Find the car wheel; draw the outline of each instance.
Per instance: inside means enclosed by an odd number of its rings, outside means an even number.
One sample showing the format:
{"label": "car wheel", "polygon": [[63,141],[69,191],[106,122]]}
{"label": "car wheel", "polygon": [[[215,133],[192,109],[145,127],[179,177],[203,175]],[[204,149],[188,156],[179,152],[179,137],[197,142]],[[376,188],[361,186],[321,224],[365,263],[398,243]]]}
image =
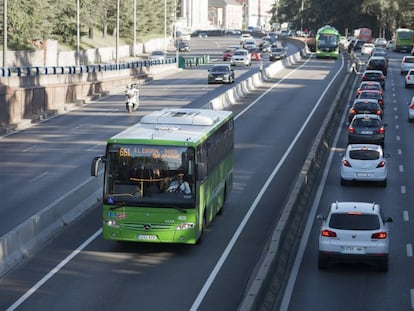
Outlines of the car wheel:
{"label": "car wheel", "polygon": [[328,260],[321,255],[319,255],[318,262],[318,267],[320,270],[324,270],[328,268]]}
{"label": "car wheel", "polygon": [[340,181],[341,186],[343,186],[347,185],[347,181],[345,179],[341,178]]}
{"label": "car wheel", "polygon": [[381,180],[380,184],[382,187],[386,187],[387,185],[387,179],[386,179],[382,181]]}
{"label": "car wheel", "polygon": [[406,82],[405,84],[405,88],[408,88],[408,84]]}

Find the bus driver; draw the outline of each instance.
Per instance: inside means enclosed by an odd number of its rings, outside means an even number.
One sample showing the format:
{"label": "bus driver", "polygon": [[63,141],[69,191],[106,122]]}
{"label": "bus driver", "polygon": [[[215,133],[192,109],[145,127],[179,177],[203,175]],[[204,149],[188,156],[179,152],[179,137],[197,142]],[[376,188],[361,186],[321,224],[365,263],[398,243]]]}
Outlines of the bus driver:
{"label": "bus driver", "polygon": [[191,194],[191,190],[188,182],[186,181],[184,181],[184,175],[183,173],[179,173],[177,176],[177,178],[173,179],[169,185],[169,186],[166,191],[169,192],[182,192],[185,194]]}

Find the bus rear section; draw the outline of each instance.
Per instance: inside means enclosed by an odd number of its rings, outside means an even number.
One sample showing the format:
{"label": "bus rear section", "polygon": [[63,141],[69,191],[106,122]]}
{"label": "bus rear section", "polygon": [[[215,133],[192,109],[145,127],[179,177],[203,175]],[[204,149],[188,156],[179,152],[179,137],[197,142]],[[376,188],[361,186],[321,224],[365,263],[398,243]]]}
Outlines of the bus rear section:
{"label": "bus rear section", "polygon": [[400,52],[411,52],[414,42],[414,30],[406,28],[399,28],[394,32],[392,40],[393,44],[393,51]]}
{"label": "bus rear section", "polygon": [[96,157],[92,164],[92,175],[97,176],[100,161],[105,163],[103,198],[103,238],[110,240],[161,243],[175,243],[196,244],[202,236],[205,228],[222,209],[226,198],[232,187],[234,136],[233,118],[231,112],[202,109],[166,109],[143,117],[140,122],[108,140],[105,156]]}

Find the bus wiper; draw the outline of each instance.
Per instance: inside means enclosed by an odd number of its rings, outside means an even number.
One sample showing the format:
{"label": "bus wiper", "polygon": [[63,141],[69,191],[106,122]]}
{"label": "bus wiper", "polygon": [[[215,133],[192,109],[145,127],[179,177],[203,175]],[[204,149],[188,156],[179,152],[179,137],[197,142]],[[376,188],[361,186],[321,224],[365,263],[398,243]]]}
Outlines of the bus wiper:
{"label": "bus wiper", "polygon": [[187,209],[184,209],[179,207],[175,205],[171,205],[169,206],[175,209],[184,213],[187,213]]}
{"label": "bus wiper", "polygon": [[114,210],[124,206],[126,206],[126,202],[124,201],[118,201],[120,202],[116,202],[114,206],[112,206],[108,209],[113,210]]}

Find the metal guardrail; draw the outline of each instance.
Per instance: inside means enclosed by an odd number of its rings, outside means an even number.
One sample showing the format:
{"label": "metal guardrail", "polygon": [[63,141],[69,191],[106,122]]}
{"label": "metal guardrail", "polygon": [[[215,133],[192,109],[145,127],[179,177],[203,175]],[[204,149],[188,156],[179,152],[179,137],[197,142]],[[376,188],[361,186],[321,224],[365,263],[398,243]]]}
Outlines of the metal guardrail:
{"label": "metal guardrail", "polygon": [[60,74],[70,74],[89,73],[106,71],[121,70],[154,66],[157,65],[176,63],[176,56],[165,60],[144,60],[111,64],[97,64],[77,66],[30,66],[8,67],[0,67],[0,77],[23,76],[55,75]]}

